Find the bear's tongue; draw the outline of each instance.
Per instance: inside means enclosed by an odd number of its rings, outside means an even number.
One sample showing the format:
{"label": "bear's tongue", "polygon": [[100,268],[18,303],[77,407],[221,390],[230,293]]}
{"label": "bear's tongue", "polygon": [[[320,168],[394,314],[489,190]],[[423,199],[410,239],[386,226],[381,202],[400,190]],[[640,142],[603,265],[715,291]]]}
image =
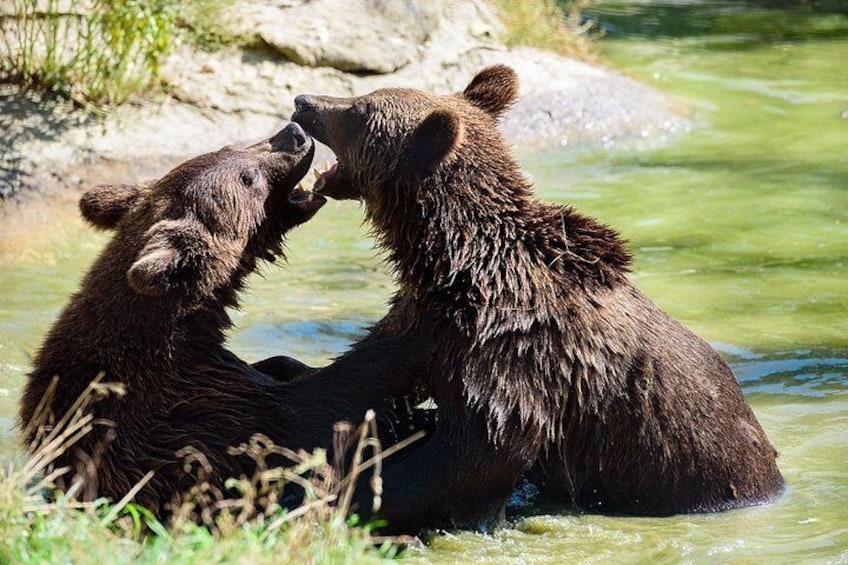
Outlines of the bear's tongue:
{"label": "bear's tongue", "polygon": [[324,162],[321,172],[316,167],[313,171],[315,177],[315,181],[312,190],[319,193],[323,187],[324,188],[327,179],[333,175],[336,171],[339,163],[336,161],[331,163],[329,160]]}

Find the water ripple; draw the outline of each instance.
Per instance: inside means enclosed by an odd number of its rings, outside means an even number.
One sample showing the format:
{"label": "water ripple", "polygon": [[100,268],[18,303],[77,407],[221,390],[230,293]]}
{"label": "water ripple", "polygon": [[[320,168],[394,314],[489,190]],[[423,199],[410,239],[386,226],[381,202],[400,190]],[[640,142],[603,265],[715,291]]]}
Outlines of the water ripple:
{"label": "water ripple", "polygon": [[777,359],[773,358],[750,360],[737,363],[732,363],[732,367],[746,394],[772,394],[795,395],[819,398],[835,394],[848,394],[848,358],[834,357],[810,357]]}

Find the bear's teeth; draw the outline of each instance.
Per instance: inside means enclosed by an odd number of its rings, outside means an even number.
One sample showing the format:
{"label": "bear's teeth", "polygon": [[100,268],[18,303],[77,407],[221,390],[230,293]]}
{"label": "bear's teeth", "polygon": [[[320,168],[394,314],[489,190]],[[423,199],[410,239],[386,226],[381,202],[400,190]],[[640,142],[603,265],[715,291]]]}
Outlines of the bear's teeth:
{"label": "bear's teeth", "polygon": [[332,163],[329,161],[331,160],[326,160],[323,164],[323,171],[325,172],[330,170],[332,166]]}
{"label": "bear's teeth", "polygon": [[313,168],[313,173],[316,181],[320,179],[322,177],[322,173],[316,168]]}

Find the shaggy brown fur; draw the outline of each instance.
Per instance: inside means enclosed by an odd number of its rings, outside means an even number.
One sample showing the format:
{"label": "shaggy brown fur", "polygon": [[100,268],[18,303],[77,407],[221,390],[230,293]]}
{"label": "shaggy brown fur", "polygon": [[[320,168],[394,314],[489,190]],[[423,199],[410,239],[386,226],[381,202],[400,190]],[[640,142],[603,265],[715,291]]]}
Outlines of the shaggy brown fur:
{"label": "shaggy brown fur", "polygon": [[729,366],[702,340],[657,308],[625,278],[631,258],[615,231],[569,208],[539,202],[497,129],[496,120],[515,100],[518,79],[510,68],[497,66],[481,71],[462,93],[440,96],[409,89],[383,89],[354,99],[298,96],[293,120],[336,153],[339,163],[316,184],[322,193],[336,198],[361,198],[376,236],[389,255],[400,285],[391,312],[377,327],[382,333],[403,332],[409,323],[427,314],[435,319],[435,363],[422,375],[439,407],[436,432],[401,461],[387,463],[383,476],[385,488],[383,516],[395,531],[472,523],[498,510],[523,472],[531,470],[546,490],[588,509],[651,515],[720,510],[771,501],[782,489],[783,481],[775,462],[776,453],[743,397]]}
{"label": "shaggy brown fur", "polygon": [[[272,138],[242,151],[228,147],[184,162],[159,181],[145,186],[99,186],[86,193],[79,204],[84,217],[96,227],[114,230],[115,235],[84,278],[82,285],[51,329],[36,358],[23,395],[20,418],[28,448],[35,448],[40,433],[38,424],[54,425],[98,374],[104,372],[103,382],[122,383],[128,392],[124,397],[109,396],[92,406],[98,425],[56,461],[56,467],[69,466],[73,472],[60,485],[67,489],[74,480],[83,481],[82,498],[107,497],[120,500],[149,470],[156,474],[135,498],[138,502],[164,515],[170,502],[199,479],[182,468],[176,452],[190,445],[209,462],[207,480],[221,489],[226,478],[251,474],[252,460],[227,454],[227,448],[245,442],[255,433],[263,433],[279,445],[296,448],[330,447],[332,424],[340,420],[360,421],[368,408],[409,388],[410,364],[426,362],[430,357],[392,356],[392,350],[420,349],[396,337],[367,341],[326,370],[284,383],[245,363],[224,347],[224,332],[231,324],[225,308],[236,306],[237,293],[260,259],[272,260],[281,254],[284,232],[311,218],[325,199],[292,188],[307,171],[314,152],[313,142],[293,123]],[[305,367],[292,359],[278,358],[256,364],[266,372],[291,373]],[[46,423],[33,420],[54,376],[58,376],[58,388],[47,407],[51,416]],[[392,378],[372,379],[376,364]]]}

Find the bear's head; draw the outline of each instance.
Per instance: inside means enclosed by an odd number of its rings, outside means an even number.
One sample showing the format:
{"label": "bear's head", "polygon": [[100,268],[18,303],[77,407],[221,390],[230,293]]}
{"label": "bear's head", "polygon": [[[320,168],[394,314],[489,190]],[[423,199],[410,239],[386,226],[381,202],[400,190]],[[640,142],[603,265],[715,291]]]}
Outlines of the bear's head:
{"label": "bear's head", "polygon": [[[424,180],[450,171],[452,162],[463,160],[462,170],[472,173],[476,169],[487,175],[497,171],[514,171],[513,160],[496,127],[496,121],[516,100],[518,89],[517,76],[511,68],[497,64],[480,71],[462,92],[443,96],[412,89],[381,89],[360,97],[348,98],[302,95],[295,99],[296,111],[291,118],[317,140],[327,145],[336,154],[337,162],[317,179],[314,190],[336,199],[362,199],[370,210],[388,198],[419,190]],[[498,182],[489,183],[493,190]]]}
{"label": "bear's head", "polygon": [[282,237],[286,231],[310,219],[325,202],[324,197],[301,189],[297,183],[308,171],[314,152],[314,144],[298,124],[290,124],[271,138],[242,150],[229,146],[184,162],[157,181],[135,185],[100,185],[86,192],[81,198],[80,209],[84,218],[96,228],[116,231],[108,255],[112,266],[125,274],[129,286],[140,295],[161,296],[174,291],[200,298],[211,295],[220,289],[237,287],[239,279],[255,268],[257,259],[271,260],[282,253]]}

